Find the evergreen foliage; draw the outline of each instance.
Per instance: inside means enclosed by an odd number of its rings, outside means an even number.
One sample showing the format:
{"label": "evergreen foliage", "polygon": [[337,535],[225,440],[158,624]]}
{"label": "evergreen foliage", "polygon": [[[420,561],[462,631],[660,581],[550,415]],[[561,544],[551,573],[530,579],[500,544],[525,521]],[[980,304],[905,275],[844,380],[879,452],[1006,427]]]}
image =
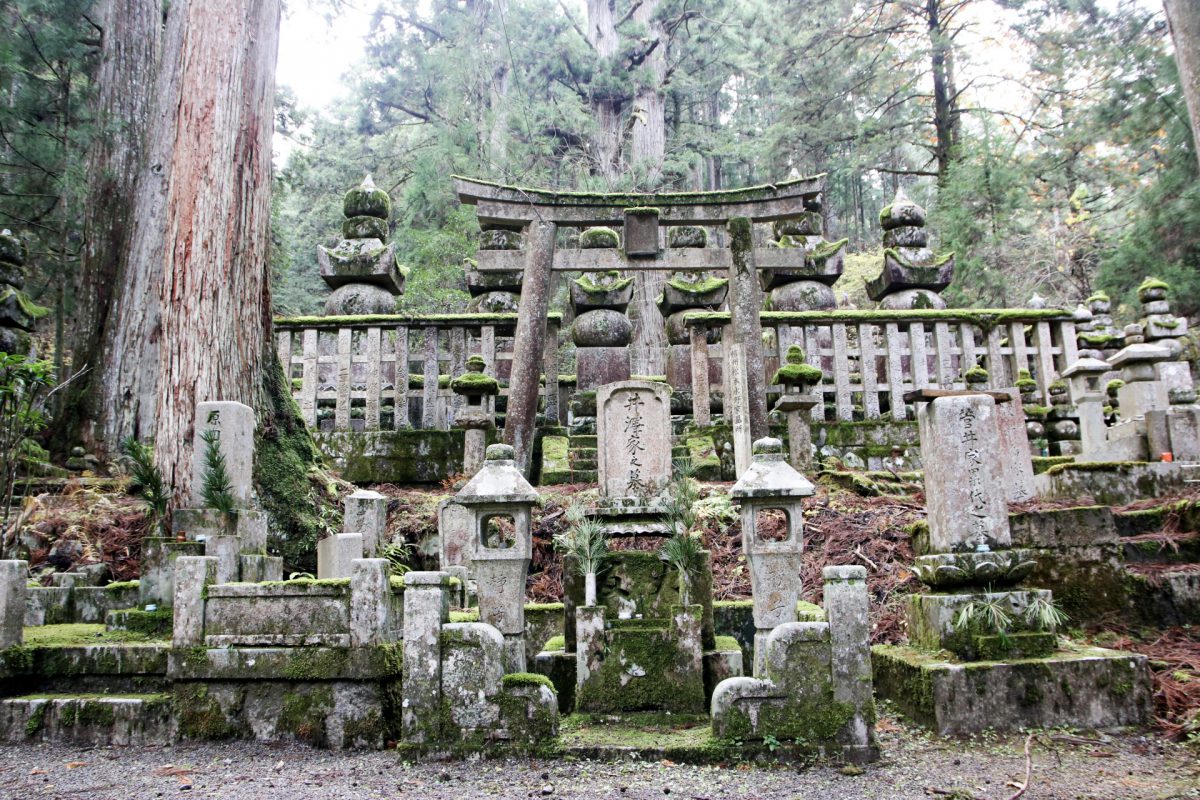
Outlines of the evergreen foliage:
{"label": "evergreen foliage", "polygon": [[226,514],[231,514],[237,509],[231,481],[227,468],[225,457],[220,447],[219,431],[209,430],[200,435],[205,446],[202,479],[202,500],[205,507]]}

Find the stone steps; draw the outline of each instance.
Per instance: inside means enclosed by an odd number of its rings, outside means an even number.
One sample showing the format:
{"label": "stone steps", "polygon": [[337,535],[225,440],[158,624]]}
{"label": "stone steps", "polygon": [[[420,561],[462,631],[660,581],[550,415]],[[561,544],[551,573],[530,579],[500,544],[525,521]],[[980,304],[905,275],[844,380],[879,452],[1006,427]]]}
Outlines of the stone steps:
{"label": "stone steps", "polygon": [[138,746],[159,745],[175,740],[175,725],[172,718],[171,695],[165,694],[98,695],[69,694],[45,694],[0,700],[0,741],[8,743],[42,742],[90,746]]}
{"label": "stone steps", "polygon": [[1200,564],[1200,532],[1174,533],[1152,532],[1121,538],[1122,558],[1126,564],[1152,563],[1161,564]]}

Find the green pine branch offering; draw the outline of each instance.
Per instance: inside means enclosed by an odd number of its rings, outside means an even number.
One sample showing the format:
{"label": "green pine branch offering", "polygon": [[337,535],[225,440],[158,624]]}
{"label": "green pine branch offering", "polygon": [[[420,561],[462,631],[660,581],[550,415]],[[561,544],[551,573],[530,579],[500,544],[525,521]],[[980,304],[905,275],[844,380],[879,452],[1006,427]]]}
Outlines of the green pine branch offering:
{"label": "green pine branch offering", "polygon": [[152,440],[141,442],[131,435],[121,442],[122,450],[129,461],[131,478],[140,489],[142,499],[145,504],[149,523],[148,530],[158,530],[158,536],[167,536],[167,522],[170,497],[170,492],[166,485],[163,474],[154,461]]}
{"label": "green pine branch offering", "polygon": [[219,431],[210,430],[203,433],[201,437],[205,444],[203,475],[202,498],[204,506],[225,514],[232,514],[236,509],[236,502],[232,492],[232,485],[227,469],[225,457],[219,446]]}

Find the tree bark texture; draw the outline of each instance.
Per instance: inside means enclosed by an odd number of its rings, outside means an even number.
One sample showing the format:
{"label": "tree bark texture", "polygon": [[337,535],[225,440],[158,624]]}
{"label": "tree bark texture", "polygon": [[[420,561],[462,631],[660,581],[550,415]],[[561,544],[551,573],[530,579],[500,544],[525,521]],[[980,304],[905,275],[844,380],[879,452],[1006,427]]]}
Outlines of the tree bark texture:
{"label": "tree bark texture", "polygon": [[[645,77],[639,81],[632,107],[630,154],[630,162],[642,190],[651,191],[661,188],[663,164],[665,156],[665,121],[666,34],[657,15],[660,0],[646,0],[633,11],[633,20],[647,26],[651,38],[659,41],[642,65]],[[656,305],[656,299],[664,289],[668,276],[663,271],[640,271],[635,274],[634,292],[629,314],[633,327],[633,338],[630,353],[631,374],[640,375],[660,375],[665,373],[665,349],[667,345],[664,320]]]}
{"label": "tree bark texture", "polygon": [[938,187],[944,186],[957,149],[959,127],[956,89],[953,68],[953,43],[944,25],[942,0],[926,0],[926,20],[930,41],[931,63],[934,93],[934,123],[936,136],[935,153]]}
{"label": "tree bark texture", "polygon": [[81,289],[78,296],[71,330],[73,371],[89,368],[72,386],[57,429],[55,448],[63,450],[82,442],[101,455],[115,451],[119,432],[131,430],[114,418],[120,406],[106,390],[105,383],[118,381],[120,377],[107,372],[101,356],[112,325],[122,319],[114,314],[114,304],[130,275],[128,256],[134,200],[144,158],[162,30],[162,5],[160,0],[104,0],[97,8],[98,25],[102,28],[100,61],[95,78],[96,93],[93,108],[96,129],[87,160],[88,195],[84,207]]}
{"label": "tree bark texture", "polygon": [[1200,4],[1195,0],[1163,0],[1173,40],[1181,87],[1185,98],[1192,130],[1196,156],[1200,164]]}
{"label": "tree bark texture", "polygon": [[[593,94],[591,102],[598,129],[593,141],[594,171],[611,184],[616,181],[620,170],[620,160],[622,145],[622,108],[625,100],[616,94]],[[587,0],[587,37],[596,54],[601,69],[610,68],[618,50],[619,38],[616,29],[616,17],[615,0]],[[615,88],[609,87],[609,92],[615,92]]]}
{"label": "tree bark texture", "polygon": [[196,404],[208,400],[232,400],[263,408],[262,368],[270,352],[269,236],[273,115],[280,9],[280,0],[189,0],[179,13],[178,50],[163,52],[178,59],[163,69],[165,84],[160,86],[158,126],[151,135],[170,149],[170,161],[163,161],[165,175],[160,279],[155,287],[161,318],[157,368],[160,384],[156,405],[156,458],[168,481],[179,488],[189,485],[193,423]]}

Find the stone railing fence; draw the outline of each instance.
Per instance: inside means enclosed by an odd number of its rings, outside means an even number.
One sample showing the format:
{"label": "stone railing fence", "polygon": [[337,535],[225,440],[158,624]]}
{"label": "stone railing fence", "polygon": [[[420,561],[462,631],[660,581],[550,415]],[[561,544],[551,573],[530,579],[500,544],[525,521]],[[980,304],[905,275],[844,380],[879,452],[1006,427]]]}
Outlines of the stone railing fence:
{"label": "stone railing fence", "polygon": [[[501,385],[500,396],[507,397],[516,314],[449,314],[282,318],[275,320],[278,353],[304,420],[311,429],[346,430],[414,429],[449,430],[464,399],[450,391],[449,380],[465,373],[467,357],[480,354],[486,363],[485,372],[498,378]],[[547,419],[558,419],[559,393],[555,348],[547,348],[546,384],[543,390]],[[556,342],[561,319],[556,313],[548,321],[548,338]],[[397,380],[397,365],[404,365],[398,373],[406,379]]]}
{"label": "stone railing fence", "polygon": [[[977,364],[987,370],[989,390],[1013,386],[1020,370],[1028,370],[1037,382],[1042,403],[1048,403],[1050,385],[1077,357],[1075,325],[1070,313],[1060,310],[1010,309],[997,310],[951,309],[945,310],[891,311],[766,312],[761,315],[763,330],[774,330],[774,341],[765,358],[768,381],[783,360],[789,346],[796,343],[805,351],[808,362],[826,372],[825,381],[813,390],[833,409],[832,420],[879,419],[891,411],[891,419],[908,419],[902,395],[909,390],[926,388],[963,389],[963,373]],[[729,313],[715,312],[690,315],[693,376],[706,373],[696,366],[721,357],[721,344],[707,344],[706,333],[713,328],[723,328],[722,341],[733,337]],[[700,410],[697,422],[705,425],[709,394],[712,389],[704,379],[693,382],[693,407]],[[783,387],[770,386],[768,392],[776,396]],[[820,409],[814,418],[823,419]]]}

